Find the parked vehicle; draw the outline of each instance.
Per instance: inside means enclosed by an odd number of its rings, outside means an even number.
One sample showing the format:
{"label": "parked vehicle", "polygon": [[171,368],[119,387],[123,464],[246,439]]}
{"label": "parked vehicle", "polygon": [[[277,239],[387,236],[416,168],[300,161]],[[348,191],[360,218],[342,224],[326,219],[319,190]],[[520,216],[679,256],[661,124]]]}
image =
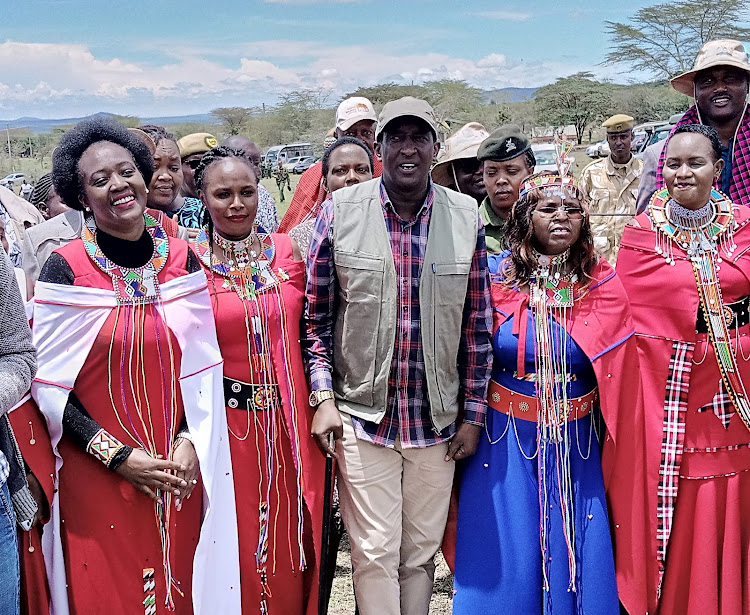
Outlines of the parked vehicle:
{"label": "parked vehicle", "polygon": [[272,146],[266,151],[264,160],[269,164],[275,167],[280,159],[284,163],[289,162],[291,158],[300,158],[314,155],[312,144],[303,142],[289,144]]}
{"label": "parked vehicle", "polygon": [[298,163],[293,167],[292,172],[296,174],[301,174],[313,165],[317,160],[312,156],[308,156],[300,159]]}
{"label": "parked vehicle", "polygon": [[283,168],[284,168],[289,172],[293,172],[294,167],[302,160],[302,157],[298,156],[294,157],[288,159],[287,161],[282,163]]}
{"label": "parked vehicle", "polygon": [[26,177],[24,173],[11,173],[0,180],[0,185],[7,187],[12,182],[16,186],[22,182]]}
{"label": "parked vehicle", "polygon": [[609,145],[606,139],[601,141],[593,144],[589,146],[586,150],[586,155],[592,158],[602,157],[610,155],[610,150]]}
{"label": "parked vehicle", "polygon": [[[556,150],[554,144],[532,144],[532,150],[536,159],[535,172],[550,171],[557,173],[558,169],[555,157]],[[572,166],[576,157],[568,155],[565,160]]]}

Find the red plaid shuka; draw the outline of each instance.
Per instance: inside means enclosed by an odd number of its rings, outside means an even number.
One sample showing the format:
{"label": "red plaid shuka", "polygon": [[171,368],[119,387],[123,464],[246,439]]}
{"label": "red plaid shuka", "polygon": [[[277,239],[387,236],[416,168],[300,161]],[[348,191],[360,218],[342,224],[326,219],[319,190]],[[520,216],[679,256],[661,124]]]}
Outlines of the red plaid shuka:
{"label": "red plaid shuka", "polygon": [[[322,181],[322,162],[318,162],[305,171],[301,176],[288,209],[279,225],[278,232],[287,233],[293,228],[302,222],[310,218],[315,218],[320,210],[320,206],[328,195]],[[373,171],[373,178],[381,177],[382,172],[382,162],[374,156]]]}
{"label": "red plaid shuka", "polygon": [[659,588],[663,576],[668,542],[672,528],[673,515],[678,493],[679,471],[684,445],[685,423],[688,401],[688,394],[694,343],[675,341],[669,367],[664,405],[663,434],[661,454],[660,476],[657,494],[657,554],[659,562]]}
{"label": "red plaid shuka", "polygon": [[[739,127],[733,144],[732,161],[732,171],[729,196],[733,203],[750,205],[750,106],[745,111]],[[661,152],[656,172],[656,189],[658,190],[664,187],[665,183],[663,178],[662,171],[665,160],[667,144],[677,127],[687,124],[701,124],[696,105],[692,105],[685,113],[680,120],[673,128],[669,135]],[[717,189],[721,190],[721,176],[714,182]]]}

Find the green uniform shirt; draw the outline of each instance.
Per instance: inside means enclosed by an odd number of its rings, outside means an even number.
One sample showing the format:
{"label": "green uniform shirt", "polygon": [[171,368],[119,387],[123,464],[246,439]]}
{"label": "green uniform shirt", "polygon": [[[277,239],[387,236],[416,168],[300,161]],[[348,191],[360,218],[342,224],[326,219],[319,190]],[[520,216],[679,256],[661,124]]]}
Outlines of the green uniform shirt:
{"label": "green uniform shirt", "polygon": [[479,212],[485,231],[485,240],[488,253],[496,254],[501,252],[505,249],[504,244],[505,227],[506,221],[499,217],[493,210],[488,197],[485,197],[479,208]]}

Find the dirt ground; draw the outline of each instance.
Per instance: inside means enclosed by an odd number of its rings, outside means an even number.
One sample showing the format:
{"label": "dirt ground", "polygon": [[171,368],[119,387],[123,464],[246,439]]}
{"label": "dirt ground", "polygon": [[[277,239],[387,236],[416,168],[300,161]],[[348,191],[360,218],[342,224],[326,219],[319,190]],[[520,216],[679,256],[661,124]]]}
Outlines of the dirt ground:
{"label": "dirt ground", "polygon": [[[336,572],[328,611],[328,615],[353,615],[355,611],[354,597],[352,587],[352,575],[348,537],[344,536],[338,554]],[[449,615],[452,611],[452,600],[453,578],[441,553],[437,554],[434,588],[430,608],[430,615]]]}

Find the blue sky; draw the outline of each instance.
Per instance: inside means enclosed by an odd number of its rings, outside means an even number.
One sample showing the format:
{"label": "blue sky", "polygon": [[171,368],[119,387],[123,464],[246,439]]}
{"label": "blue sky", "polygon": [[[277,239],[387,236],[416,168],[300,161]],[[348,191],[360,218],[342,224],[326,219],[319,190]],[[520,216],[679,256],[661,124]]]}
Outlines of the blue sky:
{"label": "blue sky", "polygon": [[609,42],[604,32],[604,20],[624,21],[638,8],[653,2],[635,2],[615,8],[608,3],[588,1],[482,2],[475,0],[212,0],[171,0],[115,2],[108,0],[3,0],[5,18],[0,43],[0,118],[11,119],[23,116],[68,117],[103,111],[144,116],[158,116],[206,112],[219,106],[274,104],[282,93],[301,88],[318,88],[330,93],[331,104],[356,87],[390,81],[405,83],[456,77],[484,89],[540,86],[583,69],[621,83],[634,77],[620,68],[600,66]]}

